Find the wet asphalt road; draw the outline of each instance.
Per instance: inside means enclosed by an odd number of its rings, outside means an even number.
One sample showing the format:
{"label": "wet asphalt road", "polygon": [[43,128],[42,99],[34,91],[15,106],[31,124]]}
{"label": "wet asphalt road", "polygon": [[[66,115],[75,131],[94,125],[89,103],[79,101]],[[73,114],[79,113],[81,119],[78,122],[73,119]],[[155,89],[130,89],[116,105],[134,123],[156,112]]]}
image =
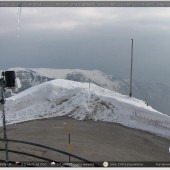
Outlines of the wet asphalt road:
{"label": "wet asphalt road", "polygon": [[[128,128],[119,124],[97,121],[97,122],[89,120],[83,121],[75,120],[71,118],[65,117],[60,117],[56,118],[35,120],[14,125],[7,125],[7,134],[9,139],[22,140],[42,144],[68,152],[68,123],[72,124],[71,125],[71,134],[70,138],[71,144],[71,153],[89,160],[93,162],[104,161],[170,161],[170,155],[168,149],[170,145],[170,139],[163,138],[150,133],[139,130]],[[25,152],[37,155],[48,158],[53,160],[58,161],[68,162],[68,156],[41,148],[33,146],[15,143],[9,143],[9,149]],[[9,153],[9,159],[13,161],[40,161],[40,159],[34,158],[28,156],[22,155],[18,155],[13,153]],[[0,152],[0,159],[4,159],[5,155],[3,152]],[[0,148],[4,148],[4,144],[0,141]],[[0,132],[1,138],[3,136],[2,129],[1,127]],[[77,160],[71,157],[71,161],[77,161]]]}

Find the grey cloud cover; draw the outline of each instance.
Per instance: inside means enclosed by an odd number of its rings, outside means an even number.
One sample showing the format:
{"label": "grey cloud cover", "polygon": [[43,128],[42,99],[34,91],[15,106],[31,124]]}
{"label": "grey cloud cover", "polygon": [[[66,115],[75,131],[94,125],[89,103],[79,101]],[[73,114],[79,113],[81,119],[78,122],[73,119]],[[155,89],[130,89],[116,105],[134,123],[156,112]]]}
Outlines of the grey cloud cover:
{"label": "grey cloud cover", "polygon": [[170,61],[170,51],[169,47],[170,41],[170,21],[170,12],[169,8],[22,8],[19,38],[17,36],[17,8],[0,8],[0,52],[1,50],[0,56],[1,60],[0,65],[0,69],[6,69],[10,67],[41,67],[64,68],[98,69],[118,77],[129,78],[131,38],[134,38],[134,75],[136,80],[154,82],[161,82],[166,84],[170,84],[170,79],[169,75],[170,71],[169,65]]}

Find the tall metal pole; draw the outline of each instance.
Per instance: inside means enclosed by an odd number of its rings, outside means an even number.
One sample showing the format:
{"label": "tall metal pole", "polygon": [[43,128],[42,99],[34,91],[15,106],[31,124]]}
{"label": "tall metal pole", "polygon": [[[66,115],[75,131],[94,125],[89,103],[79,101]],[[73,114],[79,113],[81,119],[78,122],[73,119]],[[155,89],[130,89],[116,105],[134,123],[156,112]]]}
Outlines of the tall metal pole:
{"label": "tall metal pole", "polygon": [[132,40],[131,51],[131,66],[130,79],[130,91],[129,96],[132,97],[132,76],[133,62],[133,39],[130,40]]}
{"label": "tall metal pole", "polygon": [[6,130],[6,126],[5,111],[5,106],[4,108],[5,102],[4,87],[3,82],[1,82],[1,88],[0,86],[1,90],[2,98],[0,102],[0,103],[2,106],[2,112],[3,120],[3,124],[4,138],[5,146],[6,160],[5,158],[6,162],[6,166],[8,166],[9,159],[8,152],[8,142]]}
{"label": "tall metal pole", "polygon": [[89,78],[89,93],[90,91],[90,84],[91,80]]}

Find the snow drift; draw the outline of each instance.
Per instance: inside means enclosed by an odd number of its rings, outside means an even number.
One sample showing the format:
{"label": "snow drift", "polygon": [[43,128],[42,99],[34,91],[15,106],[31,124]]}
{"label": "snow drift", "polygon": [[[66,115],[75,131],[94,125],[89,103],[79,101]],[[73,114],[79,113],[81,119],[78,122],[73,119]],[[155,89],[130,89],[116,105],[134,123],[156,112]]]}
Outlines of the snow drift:
{"label": "snow drift", "polygon": [[[40,68],[22,68],[18,67],[16,68],[11,68],[8,70],[13,70],[15,71],[18,78],[20,79],[22,86],[17,93],[36,85],[40,84],[44,82],[56,79],[63,79],[75,81],[80,82],[90,82],[99,86],[122,94],[127,95],[129,94],[129,80],[113,76],[98,70],[93,70],[71,69],[62,69]],[[133,96],[136,98],[143,100],[147,100],[148,103],[157,110],[170,116],[169,108],[170,94],[170,86],[159,83],[146,83],[133,80]],[[8,94],[8,98],[10,96],[9,92]],[[160,96],[164,96],[160,98]]]}
{"label": "snow drift", "polygon": [[[162,136],[170,138],[170,116],[166,115],[155,110],[151,107],[146,105],[144,101],[129,97],[100,87],[91,83],[89,88],[89,83],[83,83],[72,81],[60,79],[56,79],[30,88],[18,94],[7,99],[6,106],[6,116],[7,124],[17,123],[37,119],[47,118],[59,116],[66,116],[71,117],[78,120],[87,120],[89,119],[97,121],[97,120],[104,121],[119,123],[126,126],[143,130]],[[0,126],[2,126],[2,119],[1,117]]]}

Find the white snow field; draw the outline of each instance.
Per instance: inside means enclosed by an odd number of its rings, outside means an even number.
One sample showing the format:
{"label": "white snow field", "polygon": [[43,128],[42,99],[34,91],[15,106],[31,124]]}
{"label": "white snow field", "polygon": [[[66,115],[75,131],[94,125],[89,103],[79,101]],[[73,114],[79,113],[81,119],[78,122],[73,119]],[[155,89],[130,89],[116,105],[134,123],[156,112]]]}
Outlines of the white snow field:
{"label": "white snow field", "polygon": [[[102,121],[119,123],[125,126],[133,128],[139,129],[153,133],[163,137],[170,138],[170,116],[159,112],[155,110],[151,107],[146,105],[144,101],[129,97],[100,87],[91,83],[89,88],[89,83],[83,83],[72,81],[60,79],[49,81],[35,86],[28,89],[7,99],[6,104],[6,116],[7,124],[12,124],[31,120],[61,116],[66,116],[71,117],[78,120],[86,120],[90,119],[95,121],[99,120]],[[2,117],[0,114],[0,126],[2,126]]]}

